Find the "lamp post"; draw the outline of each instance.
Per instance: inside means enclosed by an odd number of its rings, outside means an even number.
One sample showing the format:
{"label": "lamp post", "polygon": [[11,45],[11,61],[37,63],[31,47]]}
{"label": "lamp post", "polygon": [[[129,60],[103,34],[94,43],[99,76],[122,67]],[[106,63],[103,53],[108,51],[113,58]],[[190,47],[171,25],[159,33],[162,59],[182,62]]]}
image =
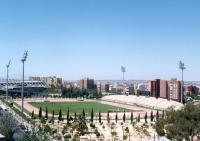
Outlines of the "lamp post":
{"label": "lamp post", "polygon": [[22,79],[22,85],[21,98],[21,103],[22,101],[21,106],[21,111],[23,114],[24,102],[24,64],[28,56],[28,51],[25,51],[23,56],[21,60],[23,65]]}
{"label": "lamp post", "polygon": [[121,66],[121,71],[123,74],[123,82],[125,80],[125,76],[126,68],[123,66]]}
{"label": "lamp post", "polygon": [[7,70],[7,76],[6,89],[6,101],[8,101],[8,81],[9,73],[9,69],[11,61],[10,60],[6,66]]}
{"label": "lamp post", "polygon": [[186,68],[184,63],[181,61],[179,61],[179,69],[181,70],[182,76],[181,89],[181,103],[183,103],[183,90],[184,84],[183,77],[183,73]]}

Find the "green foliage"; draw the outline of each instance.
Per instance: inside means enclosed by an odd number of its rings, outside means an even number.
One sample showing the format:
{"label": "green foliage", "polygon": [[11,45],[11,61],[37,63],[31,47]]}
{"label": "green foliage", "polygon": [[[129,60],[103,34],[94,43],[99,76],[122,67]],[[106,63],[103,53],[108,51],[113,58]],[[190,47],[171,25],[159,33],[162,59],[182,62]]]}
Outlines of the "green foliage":
{"label": "green foliage", "polygon": [[83,109],[82,113],[82,117],[85,118],[85,110]]}
{"label": "green foliage", "polygon": [[48,119],[48,108],[46,106],[45,117],[47,121]]}
{"label": "green foliage", "polygon": [[156,116],[156,121],[160,120],[159,119],[159,111],[157,109]]}
{"label": "green foliage", "polygon": [[131,112],[131,123],[133,123],[133,117],[134,119],[133,115],[133,112]]}
{"label": "green foliage", "polygon": [[59,113],[58,120],[61,121],[63,120],[62,115],[62,110],[60,109]]}
{"label": "green foliage", "polygon": [[43,117],[41,118],[40,119],[40,120],[42,124],[46,124],[46,121],[44,117]]}
{"label": "green foliage", "polygon": [[34,113],[34,109],[31,114],[31,119],[34,119],[35,118]]}
{"label": "green foliage", "polygon": [[114,132],[111,132],[112,137],[117,136],[117,132],[113,131]]}
{"label": "green foliage", "polygon": [[79,135],[85,135],[85,134],[88,130],[88,129],[85,118],[83,116],[79,116],[78,120],[72,124],[74,125],[76,130],[78,131]]}
{"label": "green foliage", "polygon": [[[67,115],[67,123],[68,125],[70,120],[69,117],[69,108],[68,106]],[[76,119],[76,114],[75,117]]]}
{"label": "green foliage", "polygon": [[49,125],[45,125],[44,128],[44,132],[47,133],[51,133],[52,130]]}
{"label": "green foliage", "polygon": [[0,117],[0,133],[4,135],[7,139],[12,139],[12,135],[13,136],[15,130],[18,129],[17,124],[17,123],[14,118],[10,115],[9,114],[5,114],[1,116]]}
{"label": "green foliage", "polygon": [[140,115],[139,113],[137,120],[137,122],[140,122]]}
{"label": "green foliage", "polygon": [[91,128],[95,129],[96,128],[95,124],[91,123],[90,126]]}
{"label": "green foliage", "polygon": [[110,123],[110,121],[109,110],[107,113],[107,122]]}
{"label": "green foliage", "polygon": [[126,118],[125,111],[124,110],[123,121],[125,124]]}
{"label": "green foliage", "polygon": [[159,136],[165,136],[164,125],[164,121],[163,120],[159,120],[157,121],[156,122],[156,123],[155,127],[154,127],[156,131]]}
{"label": "green foliage", "polygon": [[155,126],[156,132],[159,134],[157,135],[163,136],[165,135],[168,139],[173,140],[181,141],[184,140],[193,140],[196,135],[197,137],[200,133],[200,104],[198,105],[193,105],[192,103],[188,103],[180,110],[175,111],[173,108],[171,108],[165,112],[165,118],[162,118],[157,121]]}
{"label": "green foliage", "polygon": [[74,119],[76,122],[77,119],[77,115],[75,111],[74,115]]}
{"label": "green foliage", "polygon": [[53,109],[52,117],[52,121],[54,124],[54,120],[55,116],[54,118],[55,114]]}
{"label": "green foliage", "polygon": [[65,134],[67,135],[64,135],[64,139],[67,140],[71,139],[73,137],[69,134]]}
{"label": "green foliage", "polygon": [[126,134],[127,133],[129,133],[129,128],[127,126],[125,129]]}
{"label": "green foliage", "polygon": [[62,133],[63,135],[68,132],[69,128],[69,127],[70,126],[66,125],[64,126],[63,127]]}
{"label": "green foliage", "polygon": [[93,123],[94,116],[94,112],[92,107],[91,114],[91,122]]}
{"label": "green foliage", "polygon": [[48,88],[42,92],[44,93],[42,94],[60,94],[61,92],[61,90],[60,89]]}
{"label": "green foliage", "polygon": [[128,136],[127,135],[123,135],[123,140],[127,140],[128,138]]}
{"label": "green foliage", "polygon": [[162,119],[164,119],[165,115],[164,109],[162,112]]}
{"label": "green foliage", "polygon": [[154,119],[153,111],[151,111],[151,116],[150,117],[152,123]]}
{"label": "green foliage", "polygon": [[100,137],[100,134],[98,130],[96,128],[95,130],[94,134],[95,133],[97,137]]}
{"label": "green foliage", "polygon": [[115,120],[116,124],[118,120],[118,115],[116,111]]}
{"label": "green foliage", "polygon": [[147,111],[145,114],[145,118],[144,116],[145,120],[145,123],[147,123]]}
{"label": "green foliage", "polygon": [[39,118],[42,118],[42,108],[40,106],[39,111]]}
{"label": "green foliage", "polygon": [[148,124],[146,123],[145,123],[141,126],[139,126],[135,125],[134,128],[135,128],[137,133],[140,137],[145,137],[143,136],[148,137],[150,136],[150,134],[147,129],[149,128]]}
{"label": "green foliage", "polygon": [[83,89],[82,91],[82,89],[74,88],[63,88],[62,91],[62,97],[69,98],[76,98],[80,97],[91,98],[101,98],[102,96],[103,95],[96,90],[87,90]]}
{"label": "green foliage", "polygon": [[101,112],[99,112],[99,123],[101,123]]}

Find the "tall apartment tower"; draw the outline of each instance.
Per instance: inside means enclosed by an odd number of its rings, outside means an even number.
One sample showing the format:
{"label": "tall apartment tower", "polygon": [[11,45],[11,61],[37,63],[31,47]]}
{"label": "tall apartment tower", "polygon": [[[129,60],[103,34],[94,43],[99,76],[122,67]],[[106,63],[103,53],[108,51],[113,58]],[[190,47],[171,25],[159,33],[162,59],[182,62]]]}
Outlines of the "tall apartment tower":
{"label": "tall apartment tower", "polygon": [[168,82],[169,88],[169,99],[175,100],[180,102],[181,100],[181,81],[176,81],[178,80],[174,78],[172,79]]}
{"label": "tall apartment tower", "polygon": [[99,83],[98,82],[97,87],[98,92],[102,92],[105,93],[109,92],[109,84],[105,83]]}
{"label": "tall apartment tower", "polygon": [[160,97],[161,98],[165,98],[169,100],[174,100],[180,102],[181,100],[181,81],[177,81],[179,80],[172,78],[174,79],[169,80],[169,81],[157,79],[147,82],[149,83],[149,87],[148,89],[150,92],[150,96],[158,98]]}
{"label": "tall apartment tower", "polygon": [[154,79],[156,80],[149,81],[149,84],[150,96],[158,98],[160,97],[160,79]]}
{"label": "tall apartment tower", "polygon": [[160,83],[160,97],[163,98],[169,99],[169,93],[168,82],[165,80],[161,80]]}
{"label": "tall apartment tower", "polygon": [[84,78],[80,80],[80,88],[82,89],[91,90],[95,89],[94,79]]}

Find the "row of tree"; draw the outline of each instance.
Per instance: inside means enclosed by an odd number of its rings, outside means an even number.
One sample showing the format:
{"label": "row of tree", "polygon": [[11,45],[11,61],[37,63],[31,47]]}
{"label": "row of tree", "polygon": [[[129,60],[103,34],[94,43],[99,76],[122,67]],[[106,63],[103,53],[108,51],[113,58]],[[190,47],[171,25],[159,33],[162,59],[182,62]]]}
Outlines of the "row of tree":
{"label": "row of tree", "polygon": [[[48,109],[46,106],[45,115],[43,118],[42,112],[42,108],[40,106],[38,116],[40,119],[45,118],[47,121],[49,118]],[[67,114],[67,123],[68,123],[73,120],[77,120],[77,113],[75,112],[73,118],[72,117],[70,114],[69,108],[68,107]],[[154,115],[153,111],[152,111],[149,117],[150,117],[150,121],[153,122],[154,120],[158,121],[160,117],[159,111],[156,112],[156,115]],[[58,120],[61,121],[64,119],[63,116],[62,110],[60,108],[58,116]],[[94,112],[93,107],[91,110],[90,120],[93,124],[94,118]],[[101,112],[98,113],[98,118],[100,124],[102,121],[102,116]],[[123,122],[126,122],[127,118],[126,117],[126,113],[125,110],[122,118]],[[110,116],[110,112],[107,112],[107,122],[109,123],[111,119]],[[146,111],[144,118],[144,119],[147,124],[148,120],[148,115]],[[53,109],[51,120],[54,121],[55,117],[55,113]],[[131,124],[134,120],[133,112],[131,112],[131,117],[130,115]],[[85,120],[86,118],[86,116],[84,108],[82,112],[82,116]],[[117,123],[119,119],[118,117],[118,113],[116,112],[115,118],[115,122]],[[141,118],[139,113],[136,119],[138,123],[139,123]],[[35,118],[34,111],[32,111],[32,119],[34,119]],[[162,118],[163,120],[164,118],[164,111],[163,111],[161,116]]]}
{"label": "row of tree", "polygon": [[87,98],[101,98],[102,96],[102,94],[96,90],[88,90],[82,89],[84,90],[77,88],[63,88],[62,91],[62,97],[67,98],[76,98],[80,97]]}

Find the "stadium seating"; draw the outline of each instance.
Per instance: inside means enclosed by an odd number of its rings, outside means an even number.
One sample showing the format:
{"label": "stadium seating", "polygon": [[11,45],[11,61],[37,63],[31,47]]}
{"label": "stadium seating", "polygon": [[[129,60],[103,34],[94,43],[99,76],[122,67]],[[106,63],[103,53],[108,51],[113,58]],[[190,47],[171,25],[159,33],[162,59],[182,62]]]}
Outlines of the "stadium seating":
{"label": "stadium seating", "polygon": [[181,103],[174,101],[160,98],[156,99],[155,97],[139,96],[133,95],[125,96],[127,95],[107,95],[109,96],[104,96],[102,99],[102,100],[107,101],[118,103],[131,105],[135,105],[148,108],[155,109],[164,110],[170,107],[174,107],[176,109],[180,109],[183,105]]}

